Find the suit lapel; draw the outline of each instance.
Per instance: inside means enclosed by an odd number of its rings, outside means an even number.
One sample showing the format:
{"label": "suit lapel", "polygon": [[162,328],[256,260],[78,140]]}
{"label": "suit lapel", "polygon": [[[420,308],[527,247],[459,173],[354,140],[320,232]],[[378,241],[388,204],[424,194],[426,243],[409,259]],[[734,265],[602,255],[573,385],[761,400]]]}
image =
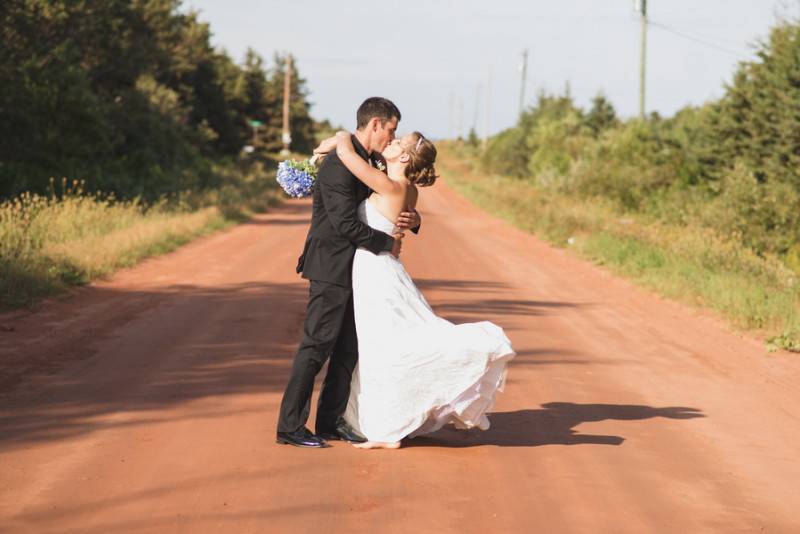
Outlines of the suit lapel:
{"label": "suit lapel", "polygon": [[[360,157],[366,161],[373,167],[374,163],[370,153],[365,149],[355,135],[352,135],[351,137],[355,151],[359,154]],[[359,203],[368,197],[372,192],[370,188],[354,177],[356,184],[356,189]]]}

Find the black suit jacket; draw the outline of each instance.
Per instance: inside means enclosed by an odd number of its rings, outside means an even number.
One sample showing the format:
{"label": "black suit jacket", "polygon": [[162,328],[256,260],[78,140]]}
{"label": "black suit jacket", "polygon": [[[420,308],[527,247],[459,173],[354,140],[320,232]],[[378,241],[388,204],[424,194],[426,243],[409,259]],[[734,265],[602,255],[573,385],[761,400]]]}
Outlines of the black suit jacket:
{"label": "black suit jacket", "polygon": [[[334,151],[326,156],[319,170],[313,194],[312,219],[303,252],[298,261],[297,272],[307,279],[327,282],[351,288],[352,281],[351,276],[353,259],[356,248],[363,247],[375,254],[393,249],[394,240],[390,235],[373,229],[359,220],[357,214],[357,206],[370,195],[370,189],[356,178],[345,166]],[[365,161],[370,155],[353,135],[352,140],[356,151]]]}

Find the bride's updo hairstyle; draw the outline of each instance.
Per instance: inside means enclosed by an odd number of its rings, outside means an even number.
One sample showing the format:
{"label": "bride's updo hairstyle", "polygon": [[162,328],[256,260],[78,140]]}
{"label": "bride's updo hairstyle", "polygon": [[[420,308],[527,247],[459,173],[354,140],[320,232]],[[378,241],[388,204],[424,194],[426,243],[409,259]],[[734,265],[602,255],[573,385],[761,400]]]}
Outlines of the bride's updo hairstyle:
{"label": "bride's updo hairstyle", "polygon": [[421,187],[432,186],[438,177],[435,170],[434,165],[437,155],[437,151],[433,143],[420,133],[416,131],[412,133],[414,140],[414,144],[407,148],[406,152],[409,156],[409,162],[405,169],[406,178],[412,183]]}

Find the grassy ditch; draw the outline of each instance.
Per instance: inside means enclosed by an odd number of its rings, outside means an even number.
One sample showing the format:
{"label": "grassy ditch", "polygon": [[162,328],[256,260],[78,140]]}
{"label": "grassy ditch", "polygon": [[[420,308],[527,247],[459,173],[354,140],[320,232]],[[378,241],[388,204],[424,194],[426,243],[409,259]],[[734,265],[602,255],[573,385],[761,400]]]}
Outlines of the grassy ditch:
{"label": "grassy ditch", "polygon": [[85,194],[79,182],[54,184],[50,196],[24,194],[0,204],[0,309],[11,309],[26,306],[41,298],[107,275],[120,268],[131,266],[148,257],[168,252],[198,237],[242,221],[279,201],[279,190],[275,184],[274,173],[257,168],[219,170],[225,173],[225,185],[217,189],[196,193],[189,192],[164,198],[149,204],[136,199],[123,201],[101,193]]}
{"label": "grassy ditch", "polygon": [[541,188],[531,181],[479,172],[469,159],[452,147],[442,145],[438,168],[448,183],[476,204],[522,229],[533,233],[558,246],[572,248],[579,254],[667,297],[714,310],[740,328],[753,331],[764,337],[771,348],[800,352],[800,286],[797,275],[776,258],[758,255],[737,241],[718,234],[712,229],[688,226],[668,225],[647,217],[620,213],[612,202],[599,198],[579,198]]}

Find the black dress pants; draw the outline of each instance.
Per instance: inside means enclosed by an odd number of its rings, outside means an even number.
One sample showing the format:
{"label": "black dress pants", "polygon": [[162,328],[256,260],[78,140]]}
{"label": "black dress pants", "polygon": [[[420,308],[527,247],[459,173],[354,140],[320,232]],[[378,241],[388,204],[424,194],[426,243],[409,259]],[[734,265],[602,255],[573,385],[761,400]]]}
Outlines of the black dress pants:
{"label": "black dress pants", "polygon": [[312,280],[310,284],[309,297],[302,339],[293,363],[292,372],[281,403],[278,427],[278,432],[293,432],[305,426],[309,416],[311,399],[315,377],[330,356],[330,361],[319,399],[315,430],[320,432],[333,430],[339,417],[343,415],[349,399],[351,378],[358,359],[358,345],[354,318],[352,288]]}

